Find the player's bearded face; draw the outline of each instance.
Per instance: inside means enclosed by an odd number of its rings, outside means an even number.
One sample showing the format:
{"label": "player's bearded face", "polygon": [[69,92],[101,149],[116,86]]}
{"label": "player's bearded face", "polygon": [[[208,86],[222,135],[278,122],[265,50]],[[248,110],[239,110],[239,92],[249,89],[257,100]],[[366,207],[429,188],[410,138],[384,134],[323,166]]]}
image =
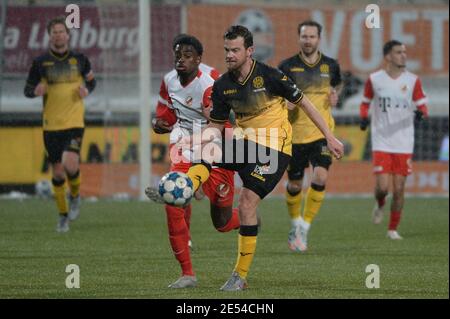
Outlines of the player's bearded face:
{"label": "player's bearded face", "polygon": [[402,68],[406,67],[406,57],[407,59],[406,51],[406,47],[403,45],[393,46],[391,53],[389,55],[389,61],[397,67]]}
{"label": "player's bearded face", "polygon": [[307,56],[309,56],[313,54],[318,50],[320,39],[317,28],[313,26],[303,26],[301,29],[299,40],[300,46],[303,54]]}
{"label": "player's bearded face", "polygon": [[201,61],[200,57],[195,50],[191,45],[177,45],[174,52],[174,66],[177,72],[180,76],[189,75],[198,70],[198,67]]}
{"label": "player's bearded face", "polygon": [[69,39],[69,35],[66,30],[64,25],[60,24],[55,24],[52,28],[50,34],[50,42],[53,47],[57,49],[59,49],[63,48],[68,45]]}
{"label": "player's bearded face", "polygon": [[235,39],[225,39],[224,43],[225,57],[226,66],[229,71],[238,70],[247,60],[247,59],[251,58],[253,47],[245,48],[244,44],[244,40],[242,37],[238,37]]}

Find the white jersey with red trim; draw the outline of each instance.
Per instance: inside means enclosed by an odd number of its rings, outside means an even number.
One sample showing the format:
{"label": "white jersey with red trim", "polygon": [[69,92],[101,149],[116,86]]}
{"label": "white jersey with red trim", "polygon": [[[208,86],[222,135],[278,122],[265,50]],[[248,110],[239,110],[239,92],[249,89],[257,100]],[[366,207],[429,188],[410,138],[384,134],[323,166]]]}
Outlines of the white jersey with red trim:
{"label": "white jersey with red trim", "polygon": [[405,71],[396,79],[391,78],[384,69],[379,71],[372,73],[366,83],[364,92],[363,103],[369,103],[372,110],[371,123],[371,134],[372,150],[393,153],[399,153],[412,154],[414,147],[414,111],[418,107],[426,104],[427,98],[423,90],[419,77],[412,73]]}

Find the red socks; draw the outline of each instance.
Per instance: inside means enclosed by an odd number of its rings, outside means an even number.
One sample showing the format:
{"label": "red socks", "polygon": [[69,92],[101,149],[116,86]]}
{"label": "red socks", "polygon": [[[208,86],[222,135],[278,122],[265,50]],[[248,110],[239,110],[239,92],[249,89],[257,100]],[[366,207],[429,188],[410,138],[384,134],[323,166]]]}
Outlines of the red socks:
{"label": "red socks", "polygon": [[239,209],[235,208],[232,210],[232,214],[227,224],[222,227],[217,229],[220,232],[228,232],[234,229],[236,229],[240,227],[240,223],[238,210]]}
{"label": "red socks", "polygon": [[[190,251],[188,245],[188,243],[190,236],[188,225],[185,215],[186,211],[185,209],[167,205],[165,205],[166,211],[169,234],[169,238],[170,242],[173,252],[181,267],[183,275],[193,276],[194,274],[190,257]],[[189,210],[190,213],[190,207]]]}
{"label": "red socks", "polygon": [[396,212],[392,211],[390,215],[390,219],[389,228],[387,229],[392,230],[396,230],[400,221],[401,215],[401,211]]}

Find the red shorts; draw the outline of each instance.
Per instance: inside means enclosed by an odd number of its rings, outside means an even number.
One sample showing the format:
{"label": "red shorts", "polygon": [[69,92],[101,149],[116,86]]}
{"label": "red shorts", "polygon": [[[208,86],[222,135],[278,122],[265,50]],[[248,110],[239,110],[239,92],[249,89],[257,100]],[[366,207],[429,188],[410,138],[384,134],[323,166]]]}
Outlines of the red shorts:
{"label": "red shorts", "polygon": [[406,176],[412,174],[412,154],[408,154],[390,153],[378,151],[373,151],[373,170],[374,174],[394,174]]}
{"label": "red shorts", "polygon": [[[222,168],[212,168],[210,176],[207,181],[203,183],[202,188],[205,194],[210,200],[212,204],[218,207],[228,207],[233,205],[234,193],[234,171],[227,170]],[[171,164],[170,171],[175,171],[185,173],[188,171],[192,164],[185,161],[181,161],[175,164],[173,163]]]}

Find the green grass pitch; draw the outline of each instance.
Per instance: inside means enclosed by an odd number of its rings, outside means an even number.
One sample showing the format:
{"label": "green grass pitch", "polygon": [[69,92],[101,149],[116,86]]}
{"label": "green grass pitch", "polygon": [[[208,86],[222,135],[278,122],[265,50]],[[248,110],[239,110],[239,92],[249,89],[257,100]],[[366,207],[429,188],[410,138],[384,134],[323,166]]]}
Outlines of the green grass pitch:
{"label": "green grass pitch", "polygon": [[[256,254],[248,277],[249,289],[236,293],[225,293],[218,290],[228,278],[236,261],[237,231],[223,234],[215,231],[211,223],[208,201],[194,203],[191,228],[194,247],[192,258],[199,285],[194,289],[173,290],[166,287],[180,275],[180,269],[170,250],[163,207],[149,202],[117,202],[113,201],[83,202],[80,219],[71,224],[71,232],[58,235],[55,230],[57,216],[54,202],[34,199],[21,201],[0,200],[0,298],[279,298],[449,298],[449,246],[448,199],[408,198],[399,231],[405,239],[401,241],[392,241],[385,238],[387,217],[382,225],[371,225],[372,199],[326,199],[321,211],[314,222],[309,235],[309,251],[305,253],[291,253],[287,246],[287,235],[290,225],[283,199],[264,200],[261,205],[262,227],[258,240]],[[69,263],[80,266],[80,289],[66,289],[66,267]],[[380,270],[380,288],[370,289],[366,288],[366,267],[370,264],[377,264]]]}

